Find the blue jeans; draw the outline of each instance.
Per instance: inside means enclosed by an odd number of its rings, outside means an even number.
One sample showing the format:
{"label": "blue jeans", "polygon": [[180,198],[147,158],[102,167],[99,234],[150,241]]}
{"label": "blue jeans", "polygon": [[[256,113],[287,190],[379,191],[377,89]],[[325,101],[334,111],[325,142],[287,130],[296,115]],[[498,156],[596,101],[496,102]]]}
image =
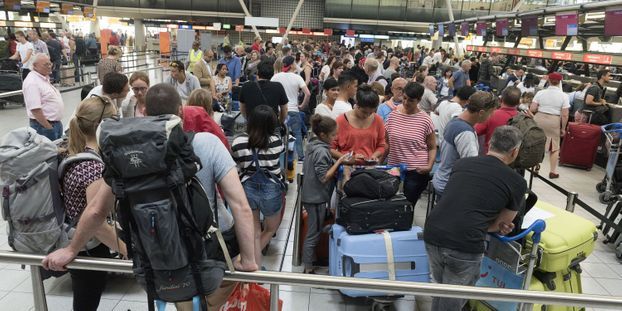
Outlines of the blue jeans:
{"label": "blue jeans", "polygon": [[[436,283],[457,285],[474,286],[479,278],[480,272],[480,266],[483,258],[483,254],[467,253],[441,247],[426,243],[425,245],[429,260],[431,274]],[[464,306],[467,300],[458,298],[447,298],[433,297],[432,306],[432,311],[461,310]]]}
{"label": "blue jeans", "polygon": [[249,180],[245,180],[243,185],[249,204],[252,210],[258,210],[266,217],[272,216],[276,214],[281,210],[283,201],[282,194],[283,196],[283,191],[280,185],[270,181],[262,183],[257,183]]}
{"label": "blue jeans", "polygon": [[287,124],[289,128],[290,133],[296,138],[295,146],[295,150],[298,158],[300,159],[304,157],[303,146],[303,135],[302,130],[303,126],[301,118],[299,112],[288,112],[288,120]]}
{"label": "blue jeans", "polygon": [[406,176],[404,182],[404,193],[407,199],[415,206],[422,193],[426,188],[430,179],[430,174],[419,174],[414,170],[410,170],[412,171],[407,171]]}
{"label": "blue jeans", "polygon": [[52,141],[56,140],[62,137],[63,131],[63,124],[59,121],[48,121],[52,125],[52,129],[46,129],[37,121],[31,118],[30,123],[30,127],[36,130],[37,133],[46,137]]}

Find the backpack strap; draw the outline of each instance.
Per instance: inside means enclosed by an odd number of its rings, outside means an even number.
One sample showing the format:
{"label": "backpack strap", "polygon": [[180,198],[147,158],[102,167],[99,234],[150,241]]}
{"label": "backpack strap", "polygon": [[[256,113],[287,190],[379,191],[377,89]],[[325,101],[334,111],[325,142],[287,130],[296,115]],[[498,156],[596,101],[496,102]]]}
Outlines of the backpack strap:
{"label": "backpack strap", "polygon": [[104,163],[98,153],[93,150],[86,149],[86,151],[67,157],[61,161],[58,167],[58,172],[59,180],[63,180],[66,169],[72,164],[75,163],[89,160],[98,162],[103,164]]}

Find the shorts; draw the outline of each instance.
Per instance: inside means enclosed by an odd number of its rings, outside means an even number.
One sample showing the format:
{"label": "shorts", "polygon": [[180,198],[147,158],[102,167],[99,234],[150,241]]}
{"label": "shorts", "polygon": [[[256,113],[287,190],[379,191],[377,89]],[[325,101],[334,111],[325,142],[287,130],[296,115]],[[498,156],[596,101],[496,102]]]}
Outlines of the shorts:
{"label": "shorts", "polygon": [[282,199],[283,191],[280,185],[273,182],[257,183],[247,180],[243,184],[247,199],[252,210],[258,210],[266,217],[268,217],[276,214],[281,210],[283,201]]}

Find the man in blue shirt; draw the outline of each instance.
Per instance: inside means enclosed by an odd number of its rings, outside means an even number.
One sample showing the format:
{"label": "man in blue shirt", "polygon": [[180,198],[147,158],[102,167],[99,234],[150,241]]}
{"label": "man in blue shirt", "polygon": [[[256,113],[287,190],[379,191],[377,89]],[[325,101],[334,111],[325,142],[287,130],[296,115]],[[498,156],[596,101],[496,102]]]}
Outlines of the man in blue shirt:
{"label": "man in blue shirt", "polygon": [[398,105],[402,104],[403,96],[403,90],[407,83],[405,79],[400,77],[395,79],[392,83],[391,87],[391,91],[393,95],[391,99],[379,105],[377,110],[377,114],[381,116],[385,124],[391,112],[397,109]]}
{"label": "man in blue shirt", "polygon": [[471,62],[468,60],[464,60],[461,65],[461,69],[455,72],[449,80],[448,84],[450,88],[454,89],[454,93],[459,89],[465,86],[471,86],[470,75],[469,77],[469,72],[471,68]]}
{"label": "man in blue shirt", "polygon": [[238,86],[240,81],[241,71],[241,63],[240,58],[232,54],[232,50],[230,46],[223,46],[224,57],[219,60],[219,63],[226,65],[228,70],[228,76],[231,78],[233,85]]}

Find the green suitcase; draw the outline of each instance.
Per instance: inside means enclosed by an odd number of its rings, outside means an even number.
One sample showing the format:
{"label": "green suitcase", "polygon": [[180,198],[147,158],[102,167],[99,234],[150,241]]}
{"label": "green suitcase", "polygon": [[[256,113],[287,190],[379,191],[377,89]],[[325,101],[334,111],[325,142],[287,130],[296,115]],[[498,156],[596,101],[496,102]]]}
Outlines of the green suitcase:
{"label": "green suitcase", "polygon": [[[585,259],[593,252],[598,235],[597,229],[594,223],[579,216],[539,200],[534,207],[550,217],[545,219],[546,225],[546,230],[542,233],[542,237],[539,247],[541,250],[541,255],[536,265],[536,270],[547,272],[565,271],[570,267],[575,266]],[[526,249],[531,249],[531,241],[528,237],[526,240]]]}

